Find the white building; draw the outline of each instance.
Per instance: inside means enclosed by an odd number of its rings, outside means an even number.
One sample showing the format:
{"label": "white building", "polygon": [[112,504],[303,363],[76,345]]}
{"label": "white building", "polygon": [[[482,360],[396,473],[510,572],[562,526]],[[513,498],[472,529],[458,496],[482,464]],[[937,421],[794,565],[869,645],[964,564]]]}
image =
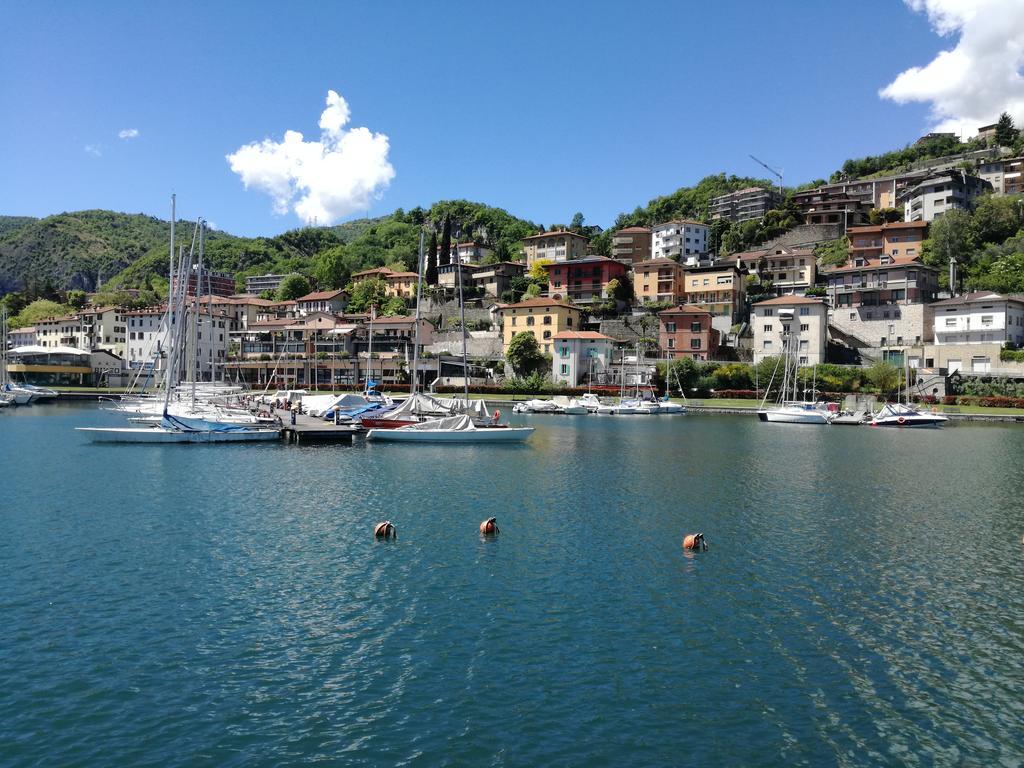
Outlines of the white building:
{"label": "white building", "polygon": [[964,344],[1004,344],[1008,342],[1018,346],[1024,346],[1024,300],[1004,296],[990,292],[976,292],[933,303],[931,306],[934,312],[934,344],[939,345]]}
{"label": "white building", "polygon": [[756,303],[752,308],[751,321],[754,338],[754,362],[795,350],[800,365],[813,365],[825,362],[827,338],[827,305],[822,300],[796,295],[779,297]]}
{"label": "white building", "polygon": [[301,297],[296,300],[298,315],[305,316],[315,313],[341,313],[348,304],[348,297],[343,289],[330,290],[313,292]]}
{"label": "white building", "polygon": [[992,192],[992,184],[980,178],[962,171],[953,170],[928,178],[900,194],[898,202],[904,206],[906,222],[921,221],[930,222],[952,209],[972,209],[978,196],[986,192]]}
{"label": "white building", "polygon": [[487,257],[493,254],[493,250],[479,245],[473,242],[466,242],[451,245],[450,259],[452,263],[473,264],[480,264]]}
{"label": "white building", "polygon": [[697,266],[700,255],[708,252],[708,226],[697,221],[681,220],[666,222],[652,227],[652,235],[651,258],[670,258],[690,266]]}
{"label": "white building", "polygon": [[553,336],[554,350],[552,361],[552,379],[554,383],[575,387],[591,379],[601,379],[612,360],[612,351],[615,340],[605,335],[591,331],[562,331]]}
{"label": "white building", "polygon": [[[157,370],[165,370],[169,348],[169,336],[167,319],[163,307],[124,312],[127,323],[127,354],[126,361],[129,368],[153,367]],[[226,361],[229,342],[230,319],[222,313],[209,314],[205,309],[201,309],[196,337],[198,349],[197,359],[202,378],[207,381],[220,376],[221,368]],[[191,334],[185,334],[186,341],[190,343]]]}

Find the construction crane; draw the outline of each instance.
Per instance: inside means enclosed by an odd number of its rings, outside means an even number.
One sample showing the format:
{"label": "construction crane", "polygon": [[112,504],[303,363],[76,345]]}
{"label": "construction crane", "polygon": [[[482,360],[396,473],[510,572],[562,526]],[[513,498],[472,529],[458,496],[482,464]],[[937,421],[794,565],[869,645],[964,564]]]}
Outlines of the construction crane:
{"label": "construction crane", "polygon": [[783,169],[776,170],[751,154],[749,157],[778,178],[780,183],[779,187],[780,203],[784,196],[783,189]]}

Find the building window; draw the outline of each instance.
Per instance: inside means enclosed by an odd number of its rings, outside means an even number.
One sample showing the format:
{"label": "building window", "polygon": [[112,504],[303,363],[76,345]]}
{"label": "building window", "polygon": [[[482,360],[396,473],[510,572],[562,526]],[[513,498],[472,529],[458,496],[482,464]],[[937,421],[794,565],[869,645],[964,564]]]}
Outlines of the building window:
{"label": "building window", "polygon": [[543,319],[543,324],[546,325],[551,325],[552,323],[552,319],[550,315],[545,315]]}
{"label": "building window", "polygon": [[945,318],[945,325],[948,329],[948,327],[955,327],[957,324],[957,318]]}
{"label": "building window", "polygon": [[800,326],[800,330],[803,331],[809,331],[809,324],[801,324]]}
{"label": "building window", "polygon": [[799,364],[803,365],[807,365],[808,363],[808,357],[806,356],[800,356],[799,360]]}
{"label": "building window", "polygon": [[765,324],[763,328],[764,332],[768,333],[772,331],[773,327],[771,324]]}
{"label": "building window", "polygon": [[566,364],[562,364],[560,369],[562,375],[567,375],[569,366]]}
{"label": "building window", "polygon": [[693,338],[690,345],[692,349],[701,349],[701,340],[698,338]]}
{"label": "building window", "polygon": [[810,312],[810,311],[809,307],[804,307],[800,308],[799,313],[802,316],[809,316]]}
{"label": "building window", "polygon": [[543,333],[543,338],[546,340],[551,338],[552,334],[550,330],[545,330]]}
{"label": "building window", "polygon": [[989,326],[993,325],[993,315],[982,315],[981,320],[981,324],[984,326]]}
{"label": "building window", "polygon": [[562,346],[560,349],[560,353],[561,357],[565,358],[569,357],[569,347],[567,346]]}
{"label": "building window", "polygon": [[763,316],[768,317],[773,316],[774,314],[774,310],[770,308],[767,308],[763,310]]}
{"label": "building window", "polygon": [[517,324],[517,318],[516,316],[512,316],[511,319],[511,325],[514,326]]}
{"label": "building window", "polygon": [[529,316],[526,318],[526,322],[527,326],[533,326],[535,323],[535,319],[533,316]]}
{"label": "building window", "polygon": [[570,315],[570,317],[567,317],[566,322],[567,327],[572,327],[573,325],[573,319]]}
{"label": "building window", "polygon": [[671,333],[676,333],[676,322],[666,322],[666,332]]}
{"label": "building window", "polygon": [[667,342],[667,348],[670,349],[674,349],[675,347],[675,339],[673,338],[669,338]]}
{"label": "building window", "polygon": [[772,341],[767,339],[763,341],[763,349],[766,350],[770,350],[772,347]]}

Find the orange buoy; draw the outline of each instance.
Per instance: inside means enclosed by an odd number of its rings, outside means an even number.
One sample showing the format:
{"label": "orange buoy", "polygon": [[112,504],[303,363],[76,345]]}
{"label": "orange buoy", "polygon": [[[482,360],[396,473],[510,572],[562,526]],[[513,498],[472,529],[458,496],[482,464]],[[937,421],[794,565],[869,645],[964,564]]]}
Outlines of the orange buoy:
{"label": "orange buoy", "polygon": [[496,524],[496,517],[492,517],[480,523],[479,527],[480,533],[485,535],[498,534],[499,530]]}
{"label": "orange buoy", "polygon": [[684,549],[694,551],[705,551],[709,548],[702,533],[698,533],[696,534],[689,534],[684,537],[683,546]]}
{"label": "orange buoy", "polygon": [[384,521],[375,525],[374,533],[375,537],[387,539],[393,538],[397,539],[397,531],[394,525],[389,521]]}

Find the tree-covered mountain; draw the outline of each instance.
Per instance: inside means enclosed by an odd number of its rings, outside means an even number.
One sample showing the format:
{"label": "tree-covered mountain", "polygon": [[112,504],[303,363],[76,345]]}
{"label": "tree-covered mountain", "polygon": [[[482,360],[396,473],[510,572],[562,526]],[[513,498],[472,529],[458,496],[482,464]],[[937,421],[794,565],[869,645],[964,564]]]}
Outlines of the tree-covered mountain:
{"label": "tree-covered mountain", "polygon": [[[430,209],[417,208],[374,219],[361,219],[330,227],[296,229],[273,237],[239,237],[215,230],[207,232],[205,254],[209,267],[234,274],[240,287],[247,275],[268,273],[299,273],[313,279],[322,287],[342,287],[353,272],[386,264],[399,269],[415,269],[421,227],[439,227],[447,214],[463,240],[472,239],[493,249],[499,258],[517,258],[522,238],[539,230],[536,224],[515,217],[504,210],[464,200],[437,202]],[[152,287],[154,279],[167,277],[170,222],[149,216],[94,210],[60,214],[40,219],[4,217],[0,223],[0,295],[19,291],[30,298],[71,290],[95,291],[100,284],[105,291]],[[176,230],[176,245],[189,249],[193,238],[194,222],[178,222]]]}

